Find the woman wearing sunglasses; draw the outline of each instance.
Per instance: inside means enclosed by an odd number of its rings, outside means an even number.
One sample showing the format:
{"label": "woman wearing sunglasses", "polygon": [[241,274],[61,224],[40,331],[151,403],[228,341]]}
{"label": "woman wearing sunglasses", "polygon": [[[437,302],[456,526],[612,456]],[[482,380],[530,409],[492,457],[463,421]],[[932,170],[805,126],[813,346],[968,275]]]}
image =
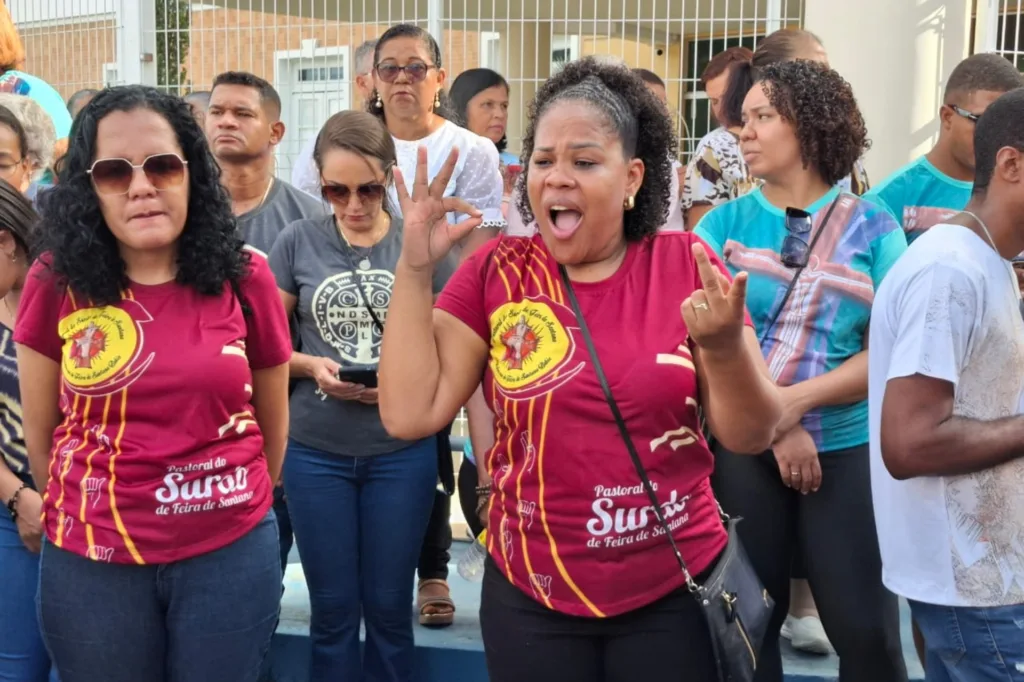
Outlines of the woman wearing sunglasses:
{"label": "woman wearing sunglasses", "polygon": [[[502,212],[504,188],[497,150],[493,142],[453,123],[450,119],[455,118],[443,87],[446,79],[437,42],[428,32],[413,24],[399,24],[389,29],[380,37],[375,48],[373,76],[374,89],[368,103],[369,111],[382,120],[394,141],[398,168],[410,178],[415,176],[418,148],[427,147],[429,160],[428,179],[432,181],[440,171],[450,151],[458,148],[459,156],[455,169],[445,189],[445,196],[461,199],[484,214],[479,228],[461,240],[454,252],[462,259],[505,226],[506,220]],[[454,620],[455,606],[451,599],[447,579],[451,532],[449,522],[451,497],[439,491],[419,564],[418,604],[421,625],[449,626]],[[439,441],[439,457],[448,459],[450,448],[443,431]],[[394,188],[388,192],[395,215],[402,215]],[[451,219],[456,220],[466,216],[452,212]],[[446,487],[454,482],[442,475]]]}
{"label": "woman wearing sunglasses", "polygon": [[[379,120],[365,112],[347,111],[333,115],[324,126],[313,150],[324,198],[333,208],[332,216],[294,222],[279,236],[269,258],[287,313],[296,313],[303,352],[292,353],[291,376],[299,380],[291,398],[291,417],[285,485],[295,535],[311,597],[312,682],[343,680],[410,680],[413,672],[412,584],[433,501],[438,470],[435,437],[408,442],[388,436],[377,409],[376,368],[402,241],[402,221],[387,201],[396,159],[394,142]],[[433,291],[438,293],[454,270],[455,259],[447,259],[434,274]],[[365,652],[359,642],[361,616],[366,626]]]}
{"label": "woman wearing sunglasses", "polygon": [[823,624],[839,655],[841,682],[901,682],[907,678],[900,645],[897,601],[883,586],[869,480],[867,409],[867,331],[874,292],[890,267],[907,248],[903,232],[886,211],[836,187],[867,148],[866,128],[849,84],[826,66],[802,59],[765,66],[744,100],[740,146],[752,174],[764,181],[761,187],[706,214],[695,231],[722,256],[731,273],[748,272],[751,280],[746,299],[772,376],[782,388],[786,408],[771,449],[755,459],[717,449],[714,487],[726,512],[745,518],[739,529],[748,554],[776,605],[756,681],[782,682],[778,637],[789,603],[791,557],[797,544],[803,548],[811,587]]}
{"label": "woman wearing sunglasses", "polygon": [[266,260],[250,256],[237,237],[229,201],[218,180],[219,170],[187,105],[178,98],[140,85],[105,90],[80,114],[58,184],[42,196],[41,256],[26,278],[15,332],[28,457],[36,487],[45,493],[38,604],[42,634],[63,682],[255,682],[277,621],[281,580],[276,522],[271,509],[273,483],[279,477],[286,439],[288,362],[291,352],[288,324]]}

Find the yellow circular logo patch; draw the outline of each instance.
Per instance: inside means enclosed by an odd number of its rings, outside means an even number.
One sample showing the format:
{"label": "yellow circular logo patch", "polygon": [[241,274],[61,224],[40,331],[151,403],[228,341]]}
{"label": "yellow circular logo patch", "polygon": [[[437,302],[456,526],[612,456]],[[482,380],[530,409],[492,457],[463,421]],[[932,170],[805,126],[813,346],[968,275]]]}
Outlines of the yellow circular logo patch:
{"label": "yellow circular logo patch", "polygon": [[564,327],[547,303],[526,300],[518,302],[505,303],[490,316],[491,342],[491,366],[495,379],[503,389],[514,391],[539,381],[559,367],[569,354],[572,342]]}
{"label": "yellow circular logo patch", "polygon": [[63,342],[63,376],[70,384],[80,387],[91,387],[113,378],[130,364],[138,347],[139,337],[136,323],[125,310],[109,306],[99,308],[86,308],[75,311],[63,318],[59,324],[59,332]]}

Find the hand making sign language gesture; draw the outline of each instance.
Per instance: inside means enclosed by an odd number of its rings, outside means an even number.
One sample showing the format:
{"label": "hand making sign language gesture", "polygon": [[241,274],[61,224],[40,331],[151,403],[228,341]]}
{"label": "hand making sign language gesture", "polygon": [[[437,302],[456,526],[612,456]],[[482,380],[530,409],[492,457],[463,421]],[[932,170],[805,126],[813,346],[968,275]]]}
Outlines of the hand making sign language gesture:
{"label": "hand making sign language gesture", "polygon": [[704,246],[698,243],[693,245],[692,250],[703,288],[695,290],[682,304],[681,313],[690,335],[696,345],[706,352],[719,353],[723,351],[738,352],[743,342],[743,330],[745,322],[745,300],[748,274],[743,271],[732,281],[712,264]]}
{"label": "hand making sign language gesture", "polygon": [[[432,182],[428,183],[428,160],[426,147],[420,146],[418,150],[416,173],[411,196],[408,191],[401,170],[395,167],[395,182],[404,224],[402,257],[407,267],[416,270],[430,270],[451,251],[453,245],[459,242],[482,222],[482,213],[463,200],[456,197],[445,197],[444,192],[454,171],[459,155],[457,147],[452,149],[445,163]],[[451,211],[471,216],[454,225],[448,223],[447,215]]]}

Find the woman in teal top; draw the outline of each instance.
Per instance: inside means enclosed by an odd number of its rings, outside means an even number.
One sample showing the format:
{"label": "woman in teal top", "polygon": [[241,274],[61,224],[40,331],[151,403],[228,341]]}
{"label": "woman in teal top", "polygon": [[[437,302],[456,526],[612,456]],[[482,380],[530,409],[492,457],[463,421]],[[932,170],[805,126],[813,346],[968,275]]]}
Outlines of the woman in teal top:
{"label": "woman in teal top", "polygon": [[769,366],[785,397],[786,411],[771,450],[758,457],[740,456],[717,449],[714,487],[726,512],[746,518],[738,528],[753,564],[777,606],[764,646],[755,682],[782,682],[778,635],[788,609],[791,560],[798,545],[804,551],[811,588],[823,623],[840,657],[841,682],[903,682],[908,679],[900,648],[897,600],[884,589],[871,500],[868,452],[866,339],[873,295],[885,274],[907,246],[901,229],[886,211],[835,186],[868,147],[865,126],[849,84],[827,66],[807,61],[791,61],[764,67],[744,102],[740,147],[752,174],[764,181],[759,189],[709,211],[695,231],[720,255],[734,276],[741,270],[749,273],[747,304]]}

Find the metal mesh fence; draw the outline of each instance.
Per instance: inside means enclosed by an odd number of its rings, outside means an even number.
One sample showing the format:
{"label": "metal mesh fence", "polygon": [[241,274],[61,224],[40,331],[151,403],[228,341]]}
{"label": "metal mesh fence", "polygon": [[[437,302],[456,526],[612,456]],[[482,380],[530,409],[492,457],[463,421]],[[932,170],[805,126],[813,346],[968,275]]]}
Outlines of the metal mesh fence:
{"label": "metal mesh fence", "polygon": [[469,67],[487,66],[504,74],[512,86],[509,129],[510,151],[517,151],[527,105],[539,85],[563,62],[586,55],[603,55],[654,71],[665,79],[683,154],[711,127],[708,103],[700,85],[700,74],[711,55],[732,45],[755,46],[758,38],[780,27],[801,25],[802,0],[335,0],[27,0],[7,0],[29,53],[27,68],[54,85],[66,98],[79,89],[141,80],[180,93],[208,89],[215,75],[226,70],[247,70],[269,79],[280,90],[287,133],[278,155],[278,172],[286,177],[303,142],[333,112],[359,105],[352,60],[357,46],[399,22],[414,22],[436,34],[450,79]]}

